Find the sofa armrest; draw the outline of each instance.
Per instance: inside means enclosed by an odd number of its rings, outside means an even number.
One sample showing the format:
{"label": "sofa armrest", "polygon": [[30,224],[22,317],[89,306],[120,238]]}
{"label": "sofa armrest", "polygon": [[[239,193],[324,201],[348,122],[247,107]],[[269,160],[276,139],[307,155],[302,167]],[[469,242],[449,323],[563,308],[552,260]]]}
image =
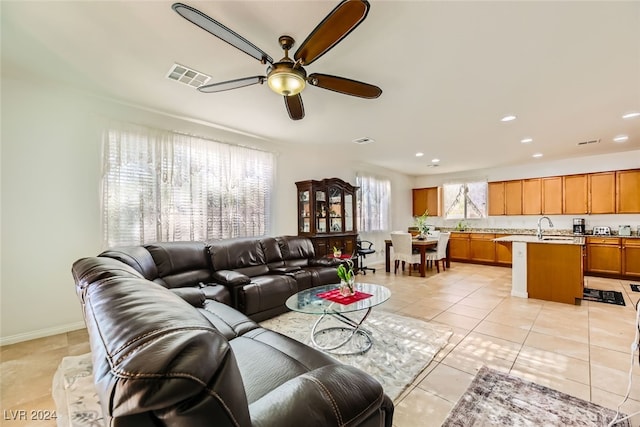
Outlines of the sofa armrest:
{"label": "sofa armrest", "polygon": [[179,296],[184,300],[193,306],[198,308],[203,307],[206,298],[203,292],[199,288],[193,287],[183,287],[181,288],[171,288],[170,290],[175,294]]}
{"label": "sofa armrest", "polygon": [[[274,426],[299,425],[303,419],[306,427],[335,425],[346,426],[357,426],[380,411],[381,421],[378,425],[391,424],[393,405],[389,408],[389,403],[380,384],[372,377],[356,368],[346,365],[328,365],[301,375],[286,382],[249,405],[249,410],[253,426],[259,427]],[[383,419],[388,416],[388,420]]]}
{"label": "sofa armrest", "polygon": [[280,267],[270,268],[270,273],[275,274],[279,274],[281,275],[293,273],[297,271],[300,271],[302,269],[298,266],[290,266],[286,267]]}
{"label": "sofa armrest", "polygon": [[250,277],[238,272],[231,270],[220,270],[214,272],[212,276],[214,281],[218,283],[222,284],[230,288],[234,288],[245,285],[250,283],[251,281]]}
{"label": "sofa armrest", "polygon": [[309,266],[331,267],[336,267],[342,263],[343,261],[339,258],[315,258],[309,260]]}

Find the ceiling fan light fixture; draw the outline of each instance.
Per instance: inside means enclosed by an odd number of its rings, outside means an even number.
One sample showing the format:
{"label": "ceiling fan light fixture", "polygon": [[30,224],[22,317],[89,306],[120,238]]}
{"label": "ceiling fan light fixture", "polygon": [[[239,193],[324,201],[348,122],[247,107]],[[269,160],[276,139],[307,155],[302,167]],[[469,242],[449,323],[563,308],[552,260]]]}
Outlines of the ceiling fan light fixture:
{"label": "ceiling fan light fixture", "polygon": [[270,88],[277,94],[285,96],[293,96],[298,94],[305,88],[306,82],[306,72],[302,69],[298,69],[292,68],[290,63],[276,63],[268,74],[267,81]]}

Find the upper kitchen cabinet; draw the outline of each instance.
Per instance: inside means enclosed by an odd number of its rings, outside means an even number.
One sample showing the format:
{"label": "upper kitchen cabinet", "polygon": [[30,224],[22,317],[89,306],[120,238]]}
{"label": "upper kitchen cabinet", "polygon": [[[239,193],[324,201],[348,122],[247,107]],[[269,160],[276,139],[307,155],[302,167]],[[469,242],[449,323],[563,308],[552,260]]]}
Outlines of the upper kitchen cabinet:
{"label": "upper kitchen cabinet", "polygon": [[505,215],[505,182],[502,181],[498,182],[488,182],[488,215],[492,216],[501,215]]}
{"label": "upper kitchen cabinet", "polygon": [[560,176],[558,177],[542,178],[542,213],[547,215],[554,214],[563,214],[563,180]]}
{"label": "upper kitchen cabinet", "polygon": [[413,197],[413,216],[421,216],[428,210],[429,216],[441,216],[441,192],[440,187],[431,187],[427,188],[412,189]]}
{"label": "upper kitchen cabinet", "polygon": [[563,191],[564,195],[563,200],[563,214],[588,214],[588,175],[584,174],[579,175],[563,176]]}
{"label": "upper kitchen cabinet", "polygon": [[521,215],[523,212],[522,205],[523,207],[523,199],[522,201],[523,191],[522,180],[516,180],[512,181],[506,181],[504,186],[505,196],[505,211],[506,215]]}
{"label": "upper kitchen cabinet", "polygon": [[522,214],[527,215],[538,215],[542,213],[542,193],[541,189],[542,181],[540,178],[534,178],[532,179],[526,179],[522,181]]}
{"label": "upper kitchen cabinet", "polygon": [[640,170],[616,171],[616,186],[617,190],[616,195],[616,213],[640,213]]}
{"label": "upper kitchen cabinet", "polygon": [[611,214],[616,212],[616,172],[604,172],[602,173],[594,173],[588,175],[589,193],[589,214]]}

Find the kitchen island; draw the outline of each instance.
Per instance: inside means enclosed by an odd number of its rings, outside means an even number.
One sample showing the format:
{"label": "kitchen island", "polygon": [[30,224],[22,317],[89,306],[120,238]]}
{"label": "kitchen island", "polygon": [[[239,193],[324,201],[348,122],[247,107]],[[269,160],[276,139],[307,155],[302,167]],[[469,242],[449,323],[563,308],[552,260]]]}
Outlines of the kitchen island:
{"label": "kitchen island", "polygon": [[583,296],[584,278],[584,249],[585,241],[584,237],[562,236],[543,236],[541,240],[537,236],[525,235],[512,235],[494,239],[495,243],[512,242],[512,291],[510,295],[525,298],[531,298],[573,304],[577,304]]}

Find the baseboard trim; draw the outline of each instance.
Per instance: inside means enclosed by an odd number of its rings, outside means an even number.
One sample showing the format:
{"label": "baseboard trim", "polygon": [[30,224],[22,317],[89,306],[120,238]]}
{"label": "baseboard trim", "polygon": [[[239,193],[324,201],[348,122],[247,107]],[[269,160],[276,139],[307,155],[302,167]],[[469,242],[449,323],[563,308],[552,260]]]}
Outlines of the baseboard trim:
{"label": "baseboard trim", "polygon": [[86,328],[84,321],[81,321],[49,328],[41,329],[29,332],[4,337],[0,337],[0,346],[8,345],[44,337],[60,334]]}

